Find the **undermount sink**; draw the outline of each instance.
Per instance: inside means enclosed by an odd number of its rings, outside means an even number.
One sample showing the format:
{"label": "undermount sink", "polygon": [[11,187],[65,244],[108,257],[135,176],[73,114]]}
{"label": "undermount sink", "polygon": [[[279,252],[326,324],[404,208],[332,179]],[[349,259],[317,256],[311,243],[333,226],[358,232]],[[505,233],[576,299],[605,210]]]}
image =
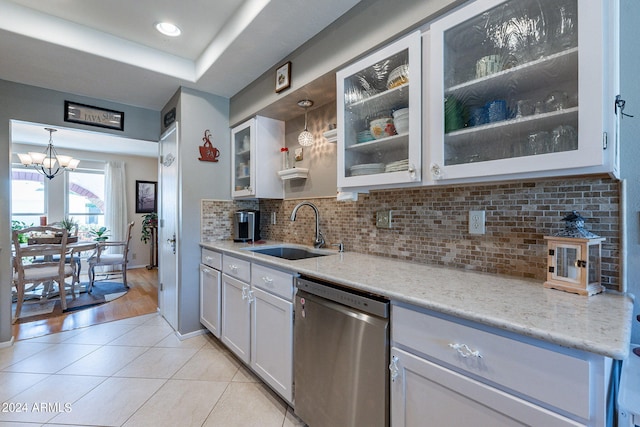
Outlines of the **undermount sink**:
{"label": "undermount sink", "polygon": [[271,245],[273,246],[255,247],[248,247],[242,249],[257,253],[272,256],[289,260],[299,260],[335,254],[335,252],[327,250],[308,248],[302,246],[288,245]]}

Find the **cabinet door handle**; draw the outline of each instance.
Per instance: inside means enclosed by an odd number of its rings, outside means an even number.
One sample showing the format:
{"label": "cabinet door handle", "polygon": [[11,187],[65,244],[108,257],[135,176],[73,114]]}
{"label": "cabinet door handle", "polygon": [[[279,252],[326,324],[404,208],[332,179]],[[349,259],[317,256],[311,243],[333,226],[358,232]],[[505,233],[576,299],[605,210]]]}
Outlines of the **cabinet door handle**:
{"label": "cabinet door handle", "polygon": [[399,369],[397,365],[398,360],[398,356],[393,356],[391,360],[391,362],[389,366],[390,374],[391,372],[390,377],[392,382],[396,382],[395,381],[399,374]]}
{"label": "cabinet door handle", "polygon": [[443,177],[443,172],[441,166],[436,163],[433,163],[431,166],[430,170],[434,179],[442,179]]}
{"label": "cabinet door handle", "polygon": [[203,271],[206,274],[210,274],[211,272],[211,270],[207,268],[203,268],[202,272]]}
{"label": "cabinet door handle", "polygon": [[269,285],[273,283],[273,279],[267,276],[263,276],[262,278],[264,282],[264,283]]}
{"label": "cabinet door handle", "polygon": [[408,172],[411,180],[415,181],[417,178],[417,170],[415,166],[416,165],[411,164],[410,166],[409,164]]}
{"label": "cabinet door handle", "polygon": [[254,297],[253,290],[249,290],[248,293],[248,302],[251,303],[254,301]]}
{"label": "cabinet door handle", "polygon": [[466,344],[450,343],[449,346],[450,347],[457,351],[457,352],[461,357],[466,358],[470,357],[481,358],[483,357],[478,350],[471,350],[471,348]]}
{"label": "cabinet door handle", "polygon": [[242,299],[245,300],[249,298],[248,287],[247,285],[243,285],[242,288]]}

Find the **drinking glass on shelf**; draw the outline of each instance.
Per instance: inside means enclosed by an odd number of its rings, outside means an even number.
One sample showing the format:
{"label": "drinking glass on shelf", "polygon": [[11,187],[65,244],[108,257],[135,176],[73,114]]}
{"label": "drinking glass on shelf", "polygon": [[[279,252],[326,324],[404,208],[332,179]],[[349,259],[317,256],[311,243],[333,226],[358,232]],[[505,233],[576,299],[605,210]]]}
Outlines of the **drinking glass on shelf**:
{"label": "drinking glass on shelf", "polygon": [[530,150],[530,154],[535,155],[547,153],[549,152],[550,145],[550,141],[551,141],[549,132],[545,131],[540,131],[530,134],[528,137],[528,142]]}

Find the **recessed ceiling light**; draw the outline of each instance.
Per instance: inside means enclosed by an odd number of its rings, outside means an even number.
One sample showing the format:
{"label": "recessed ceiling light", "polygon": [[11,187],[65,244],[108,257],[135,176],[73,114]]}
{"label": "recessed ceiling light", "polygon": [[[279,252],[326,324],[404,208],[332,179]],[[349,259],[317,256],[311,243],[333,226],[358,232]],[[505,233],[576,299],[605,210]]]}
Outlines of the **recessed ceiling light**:
{"label": "recessed ceiling light", "polygon": [[180,28],[173,24],[168,22],[159,22],[155,24],[155,28],[161,33],[167,36],[174,37],[178,37],[181,33],[181,32]]}

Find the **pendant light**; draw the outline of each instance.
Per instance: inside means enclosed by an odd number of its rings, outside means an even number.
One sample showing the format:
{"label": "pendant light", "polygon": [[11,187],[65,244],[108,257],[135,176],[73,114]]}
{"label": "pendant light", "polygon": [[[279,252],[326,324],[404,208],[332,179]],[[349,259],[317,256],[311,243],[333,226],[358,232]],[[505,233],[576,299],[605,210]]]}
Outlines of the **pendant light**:
{"label": "pendant light", "polygon": [[70,156],[62,155],[58,154],[53,145],[52,134],[58,130],[50,128],[43,128],[50,133],[49,139],[49,143],[44,152],[28,152],[27,154],[19,153],[17,154],[22,164],[26,167],[30,166],[50,180],[65,170],[75,170],[79,164],[79,160],[75,159]]}
{"label": "pendant light", "polygon": [[312,134],[308,131],[307,126],[307,109],[313,105],[313,101],[306,99],[298,101],[298,106],[299,106],[305,109],[305,121],[304,130],[300,133],[298,137],[298,141],[301,146],[310,146],[314,144],[314,139]]}

